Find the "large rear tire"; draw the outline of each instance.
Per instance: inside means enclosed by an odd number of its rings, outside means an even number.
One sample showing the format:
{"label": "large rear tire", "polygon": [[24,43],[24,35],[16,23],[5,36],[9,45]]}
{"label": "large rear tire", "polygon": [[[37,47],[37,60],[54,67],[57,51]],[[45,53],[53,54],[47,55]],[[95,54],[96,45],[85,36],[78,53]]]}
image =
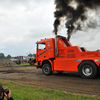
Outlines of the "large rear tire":
{"label": "large rear tire", "polygon": [[95,63],[91,61],[85,61],[81,63],[79,67],[79,70],[78,71],[80,75],[82,78],[86,78],[89,79],[90,77],[90,79],[95,77],[97,74],[97,67]]}
{"label": "large rear tire", "polygon": [[42,71],[45,75],[49,76],[47,75],[51,75],[52,72],[50,64],[44,64],[42,68]]}

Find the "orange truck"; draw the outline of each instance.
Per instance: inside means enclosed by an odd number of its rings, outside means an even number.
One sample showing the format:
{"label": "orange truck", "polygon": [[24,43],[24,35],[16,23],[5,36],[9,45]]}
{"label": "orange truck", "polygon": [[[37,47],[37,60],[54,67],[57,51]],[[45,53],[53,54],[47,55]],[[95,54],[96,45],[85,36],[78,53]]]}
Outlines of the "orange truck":
{"label": "orange truck", "polygon": [[57,36],[56,34],[55,38],[44,39],[40,41],[37,42],[37,46],[36,57],[37,68],[42,68],[42,72],[46,75],[48,75],[52,74],[53,71],[61,72],[65,71],[78,72],[81,77],[84,78],[93,78],[97,76],[99,74],[100,70],[100,52],[98,51],[88,51],[83,47],[76,46],[72,46],[70,42],[64,37],[62,36]]}

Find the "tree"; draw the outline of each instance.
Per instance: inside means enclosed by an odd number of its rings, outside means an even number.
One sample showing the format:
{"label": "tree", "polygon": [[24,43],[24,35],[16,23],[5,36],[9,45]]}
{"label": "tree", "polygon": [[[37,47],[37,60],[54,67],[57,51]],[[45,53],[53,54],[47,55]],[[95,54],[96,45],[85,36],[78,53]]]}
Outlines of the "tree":
{"label": "tree", "polygon": [[33,57],[36,57],[36,54],[33,54]]}
{"label": "tree", "polygon": [[97,51],[100,51],[100,49],[97,49]]}
{"label": "tree", "polygon": [[8,59],[11,58],[11,55],[7,55],[6,59],[7,57]]}
{"label": "tree", "polygon": [[31,52],[30,54],[28,54],[29,57],[33,57],[32,56]]}
{"label": "tree", "polygon": [[4,59],[5,57],[6,56],[2,53],[0,53],[0,59]]}

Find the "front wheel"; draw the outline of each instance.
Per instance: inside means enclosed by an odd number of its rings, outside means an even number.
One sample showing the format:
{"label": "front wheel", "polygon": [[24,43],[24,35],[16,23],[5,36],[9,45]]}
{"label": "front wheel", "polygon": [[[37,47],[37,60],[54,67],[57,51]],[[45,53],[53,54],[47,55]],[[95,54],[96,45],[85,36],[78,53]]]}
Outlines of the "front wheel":
{"label": "front wheel", "polygon": [[42,72],[46,75],[50,75],[52,72],[50,64],[44,64],[42,68]]}
{"label": "front wheel", "polygon": [[84,62],[80,64],[79,69],[80,70],[78,70],[81,77],[84,78],[94,78],[97,74],[97,67],[94,62],[90,61],[84,61]]}

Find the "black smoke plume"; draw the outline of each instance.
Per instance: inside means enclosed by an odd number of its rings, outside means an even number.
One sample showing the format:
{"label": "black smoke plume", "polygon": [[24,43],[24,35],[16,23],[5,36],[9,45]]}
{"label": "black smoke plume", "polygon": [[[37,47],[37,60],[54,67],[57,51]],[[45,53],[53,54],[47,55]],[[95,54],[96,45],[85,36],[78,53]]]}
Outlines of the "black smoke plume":
{"label": "black smoke plume", "polygon": [[[82,29],[83,25],[82,27],[82,23],[84,23],[84,21],[88,19],[86,13],[88,10],[93,10],[100,6],[100,0],[55,0],[56,10],[54,13],[54,17],[56,18],[54,24],[54,31],[56,35],[58,31],[58,26],[59,26],[61,22],[61,18],[65,17],[66,19],[65,25],[67,29],[67,39],[69,40],[71,36],[72,32],[75,32]],[[91,25],[95,22],[90,21],[92,22],[88,23],[87,27],[92,27],[90,28],[95,27],[96,27],[96,25],[92,25],[94,26]],[[71,4],[72,2],[76,4],[77,5],[75,9]]]}

